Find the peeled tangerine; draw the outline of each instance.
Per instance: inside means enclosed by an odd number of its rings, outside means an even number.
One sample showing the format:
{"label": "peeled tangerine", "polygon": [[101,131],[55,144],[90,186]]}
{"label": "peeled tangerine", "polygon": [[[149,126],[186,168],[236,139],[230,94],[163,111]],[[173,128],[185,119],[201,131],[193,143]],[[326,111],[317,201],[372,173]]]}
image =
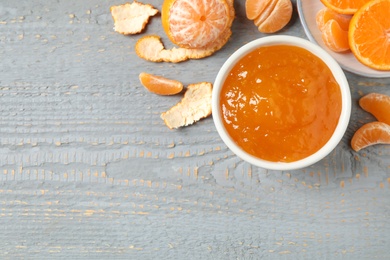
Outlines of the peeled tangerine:
{"label": "peeled tangerine", "polygon": [[349,45],[348,34],[349,24],[352,16],[340,14],[336,12],[329,8],[325,7],[319,11],[316,15],[316,23],[318,28],[321,32],[322,39],[325,45],[330,49],[335,52],[344,52],[350,49]]}
{"label": "peeled tangerine", "polygon": [[175,63],[185,61],[189,59],[200,59],[211,55],[223,47],[228,41],[232,33],[231,27],[235,14],[233,0],[213,0],[209,1],[193,0],[165,0],[163,4],[162,13],[162,23],[165,31],[171,41],[179,46],[168,49],[166,49],[162,42],[160,37],[156,35],[148,35],[141,38],[137,41],[135,48],[137,55],[146,60],[156,62],[171,62]]}
{"label": "peeled tangerine", "polygon": [[335,52],[344,52],[349,50],[348,31],[343,30],[340,26],[340,25],[337,21],[332,19],[327,22],[324,26],[322,32],[322,39],[325,45],[330,49]]}
{"label": "peeled tangerine", "polygon": [[249,20],[253,20],[259,31],[263,33],[273,33],[278,31],[285,27],[291,19],[293,10],[291,0],[246,0],[245,6],[246,10],[246,15]]}
{"label": "peeled tangerine", "polygon": [[164,0],[161,13],[162,25],[167,35],[172,42],[183,48],[207,48],[214,45],[214,42],[222,35],[224,31],[230,29],[234,18],[234,9],[232,0]]}

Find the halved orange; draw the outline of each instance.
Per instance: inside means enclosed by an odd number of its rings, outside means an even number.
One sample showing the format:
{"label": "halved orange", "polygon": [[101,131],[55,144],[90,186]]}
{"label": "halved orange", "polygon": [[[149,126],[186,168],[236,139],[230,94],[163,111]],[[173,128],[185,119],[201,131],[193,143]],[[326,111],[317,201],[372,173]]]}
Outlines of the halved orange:
{"label": "halved orange", "polygon": [[349,27],[349,32],[348,36],[349,40],[350,48],[353,53],[358,60],[365,65],[371,68],[379,70],[390,70],[390,0],[371,0],[356,12],[351,20]]}
{"label": "halved orange", "polygon": [[371,0],[321,0],[321,1],[326,7],[330,8],[338,13],[343,14],[353,14],[361,7],[365,4]]}
{"label": "halved orange", "polygon": [[366,111],[372,114],[377,120],[385,123],[389,125],[390,125],[390,96],[378,93],[371,93],[362,97],[359,101],[359,105]]}
{"label": "halved orange", "polygon": [[213,44],[222,34],[227,28],[230,28],[234,18],[230,9],[230,2],[223,0],[164,0],[161,13],[162,23],[164,29],[167,35],[172,42],[184,48],[206,48]]}
{"label": "halved orange", "polygon": [[180,93],[183,89],[183,84],[180,82],[176,80],[169,79],[164,77],[151,74],[143,72],[139,74],[139,78],[142,85],[148,90],[153,93],[161,95],[172,95]]}
{"label": "halved orange", "polygon": [[356,131],[351,141],[351,145],[353,150],[358,151],[369,146],[377,144],[390,144],[390,126],[385,123],[374,121],[376,122],[371,122],[364,125]]}

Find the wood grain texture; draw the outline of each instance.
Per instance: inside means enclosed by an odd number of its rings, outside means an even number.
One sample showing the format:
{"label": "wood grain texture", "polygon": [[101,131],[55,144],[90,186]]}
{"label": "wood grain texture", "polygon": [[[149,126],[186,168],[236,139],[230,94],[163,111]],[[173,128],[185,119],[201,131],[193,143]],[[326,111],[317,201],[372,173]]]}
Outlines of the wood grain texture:
{"label": "wood grain texture", "polygon": [[[374,118],[357,107],[359,97],[372,91],[390,95],[390,79],[370,79],[347,73],[353,97],[353,113],[346,135],[332,154],[311,167],[290,172],[268,171],[245,163],[228,150],[219,137],[210,117],[190,127],[172,131],[165,126],[159,115],[181,100],[181,96],[163,97],[148,93],[138,81],[138,73],[146,72],[177,79],[186,84],[202,81],[212,82],[225,59],[243,44],[263,36],[245,16],[244,1],[235,1],[236,13],[232,38],[224,48],[211,57],[177,64],[147,62],[138,58],[134,51],[135,41],[145,34],[159,34],[167,46],[171,46],[163,33],[159,15],[152,18],[144,34],[126,37],[114,32],[109,7],[124,2],[99,0],[69,0],[49,1],[38,0],[29,2],[1,1],[0,8],[0,259],[33,258],[134,259],[389,259],[390,235],[390,147],[382,145],[368,148],[358,153],[353,152],[349,144],[352,134],[364,123]],[[306,38],[298,18],[294,1],[294,16],[288,27],[279,33]],[[149,0],[160,11],[162,1]]]}

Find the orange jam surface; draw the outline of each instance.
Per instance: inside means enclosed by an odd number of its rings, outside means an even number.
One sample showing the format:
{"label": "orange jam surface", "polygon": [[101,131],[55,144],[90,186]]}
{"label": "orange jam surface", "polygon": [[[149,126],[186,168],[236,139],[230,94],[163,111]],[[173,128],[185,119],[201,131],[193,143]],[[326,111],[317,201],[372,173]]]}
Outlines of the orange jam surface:
{"label": "orange jam surface", "polygon": [[341,92],[337,83],[328,67],[319,58],[303,48],[284,45],[277,45],[258,48],[245,56],[235,65],[225,80],[220,96],[224,125],[232,139],[247,153],[266,160],[280,162],[290,162],[299,160],[309,156],[317,151],[329,140],[337,125],[341,112]]}

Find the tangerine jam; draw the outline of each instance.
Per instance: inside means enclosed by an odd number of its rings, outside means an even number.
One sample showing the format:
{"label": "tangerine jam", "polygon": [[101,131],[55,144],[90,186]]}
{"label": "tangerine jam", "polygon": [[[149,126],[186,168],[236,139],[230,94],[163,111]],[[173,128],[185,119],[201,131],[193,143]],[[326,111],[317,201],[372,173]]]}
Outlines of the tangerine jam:
{"label": "tangerine jam", "polygon": [[322,60],[310,52],[300,47],[285,45],[259,47],[242,58],[236,63],[228,75],[223,85],[220,95],[220,106],[223,124],[231,138],[245,151],[254,156],[265,160],[277,162],[293,162],[310,156],[324,146],[331,137],[337,126],[341,112],[342,101],[340,88],[331,71]]}

